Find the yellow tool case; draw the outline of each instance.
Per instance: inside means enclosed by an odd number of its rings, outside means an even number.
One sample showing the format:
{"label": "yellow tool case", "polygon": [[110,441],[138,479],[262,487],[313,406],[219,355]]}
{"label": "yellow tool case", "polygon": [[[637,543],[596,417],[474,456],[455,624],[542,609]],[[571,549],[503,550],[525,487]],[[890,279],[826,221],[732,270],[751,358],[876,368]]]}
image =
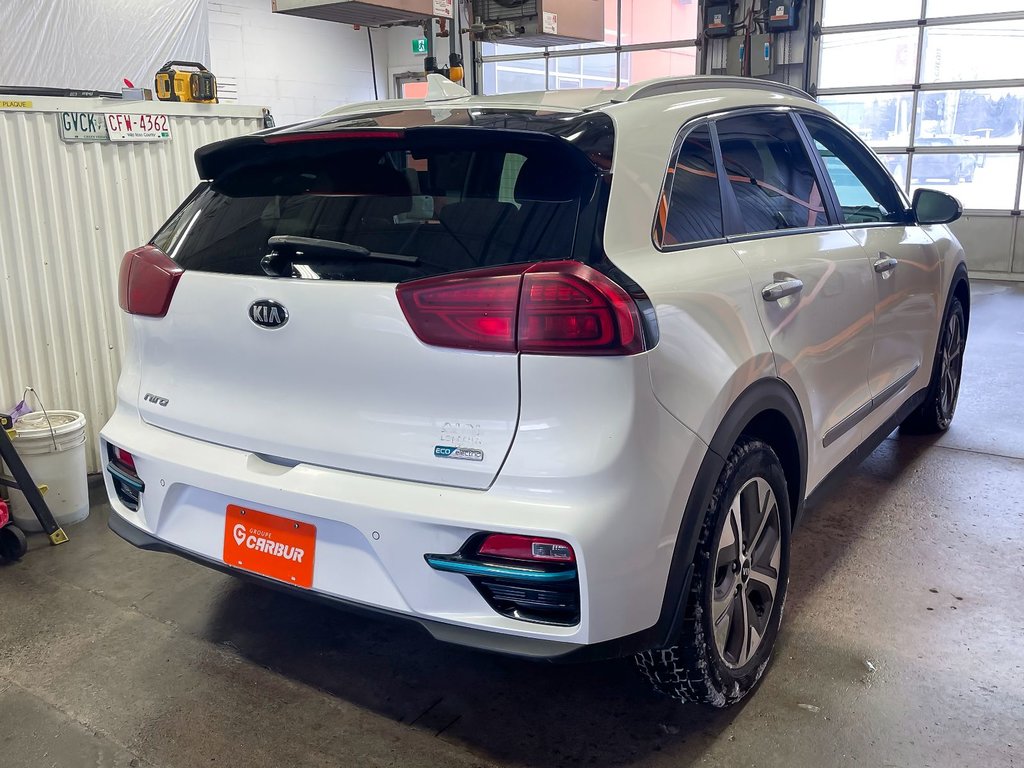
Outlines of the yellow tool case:
{"label": "yellow tool case", "polygon": [[193,62],[169,61],[156,73],[155,82],[156,95],[159,100],[168,101],[202,103],[218,103],[216,77],[202,64]]}

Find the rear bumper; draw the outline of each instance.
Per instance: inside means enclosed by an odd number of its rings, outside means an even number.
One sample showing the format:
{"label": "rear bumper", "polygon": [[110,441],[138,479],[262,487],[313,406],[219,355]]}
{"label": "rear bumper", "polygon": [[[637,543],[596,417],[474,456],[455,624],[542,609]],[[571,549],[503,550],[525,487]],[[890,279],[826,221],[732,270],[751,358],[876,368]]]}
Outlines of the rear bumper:
{"label": "rear bumper", "polygon": [[[143,423],[137,410],[122,402],[101,433],[101,456],[110,442],[132,453],[144,488],[137,511],[119,501],[109,471],[103,475],[112,510],[111,529],[138,547],[177,554],[219,570],[268,583],[312,598],[414,620],[441,640],[498,652],[536,658],[594,658],[623,655],[650,645],[664,612],[667,584],[682,513],[707,447],[651,398],[625,407],[622,418],[595,420],[592,413],[581,413],[573,431],[607,432],[583,437],[579,450],[557,463],[536,429],[516,442],[496,483],[486,491],[438,486],[351,473],[302,464],[286,467],[249,452],[186,437]],[[433,570],[424,558],[429,553],[456,553],[471,536],[483,532],[517,533],[565,540],[577,553],[580,622],[571,626],[543,624],[500,614],[483,598],[466,575]],[[311,590],[251,574],[224,563],[225,514],[230,503],[316,526],[316,552]],[[573,417],[569,405],[562,405],[558,417],[563,425]]]}
{"label": "rear bumper", "polygon": [[369,613],[418,623],[436,639],[445,642],[508,655],[545,660],[567,660],[578,661],[605,656],[619,655],[619,646],[601,645],[584,646],[572,643],[522,637],[437,622],[377,607],[369,606],[320,593],[302,589],[279,581],[233,568],[222,561],[203,557],[167,543],[144,532],[116,513],[111,513],[108,527],[124,540],[140,549],[177,555],[209,568],[297,596],[351,611]]}

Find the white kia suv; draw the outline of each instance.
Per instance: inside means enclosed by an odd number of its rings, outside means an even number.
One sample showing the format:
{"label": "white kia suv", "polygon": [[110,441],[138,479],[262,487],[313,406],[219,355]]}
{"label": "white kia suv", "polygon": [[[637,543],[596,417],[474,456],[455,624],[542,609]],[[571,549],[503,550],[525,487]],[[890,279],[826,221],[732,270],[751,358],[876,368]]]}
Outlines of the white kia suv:
{"label": "white kia suv", "polygon": [[702,77],[647,82],[627,88],[477,97],[433,76],[426,100],[379,102],[342,108],[318,120],[208,145],[195,154],[202,182],[148,244],[124,256],[119,293],[130,333],[114,414],[101,433],[113,530],[129,542],[325,600],[413,619],[441,640],[525,657],[575,659],[632,655],[659,690],[721,707],[741,699],[763,674],[777,636],[787,588],[791,528],[828,478],[860,460],[896,427],[944,431],[955,409],[969,314],[969,289],[962,249],[947,227],[962,211],[948,194],[920,189],[911,205],[875,156],[834,117],[799,90],[763,81]]}

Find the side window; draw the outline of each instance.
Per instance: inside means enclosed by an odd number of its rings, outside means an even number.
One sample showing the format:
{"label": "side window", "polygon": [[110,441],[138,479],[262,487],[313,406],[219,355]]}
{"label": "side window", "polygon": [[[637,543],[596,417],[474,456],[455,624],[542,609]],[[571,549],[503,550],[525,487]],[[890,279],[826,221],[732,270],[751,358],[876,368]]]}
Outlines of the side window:
{"label": "side window", "polygon": [[665,247],[719,238],[723,237],[722,209],[719,185],[709,128],[705,124],[690,131],[681,145],[669,169],[660,200],[654,235],[656,243]]}
{"label": "side window", "polygon": [[502,171],[499,183],[498,201],[516,204],[515,195],[515,189],[518,178],[526,159],[523,155],[515,153],[509,153],[504,156]]}
{"label": "side window", "polygon": [[811,115],[803,115],[803,120],[814,141],[817,151],[821,154],[841,207],[845,223],[888,222],[903,222],[905,204],[890,176],[862,145],[840,126],[828,119]]}
{"label": "side window", "polygon": [[829,224],[821,191],[812,165],[796,127],[788,113],[761,113],[722,119],[716,123],[726,173],[739,207],[739,221],[743,233],[753,233],[822,226]]}
{"label": "side window", "polygon": [[168,255],[173,254],[181,237],[185,234],[200,210],[195,204],[196,199],[200,197],[209,185],[205,183],[200,183],[154,236],[151,241],[153,245]]}

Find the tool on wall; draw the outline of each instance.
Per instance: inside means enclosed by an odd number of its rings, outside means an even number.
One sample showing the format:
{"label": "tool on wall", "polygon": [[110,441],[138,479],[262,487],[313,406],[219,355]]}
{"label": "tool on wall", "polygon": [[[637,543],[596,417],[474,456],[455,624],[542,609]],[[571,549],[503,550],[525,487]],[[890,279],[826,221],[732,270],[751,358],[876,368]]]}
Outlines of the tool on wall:
{"label": "tool on wall", "polygon": [[437,58],[434,54],[434,41],[433,20],[427,20],[423,22],[423,28],[428,47],[428,54],[424,61],[424,73],[429,74],[439,74],[456,83],[462,83],[465,74],[462,55],[460,51],[461,47],[461,34],[459,34],[460,12],[456,10],[456,18],[450,33],[446,21],[441,19],[438,37],[451,37],[451,51],[449,58],[448,67],[438,68]]}
{"label": "tool on wall", "polygon": [[7,414],[0,414],[0,468],[4,465],[10,470],[12,477],[7,477],[0,473],[0,485],[21,491],[51,543],[55,545],[68,541],[68,536],[56,522],[43,497],[46,488],[36,485],[12,443],[13,421]]}
{"label": "tool on wall", "polygon": [[464,72],[463,61],[461,55],[453,52],[449,57],[449,65],[443,68],[438,68],[436,57],[428,57],[425,61],[425,72],[428,74],[440,74],[457,83],[461,82],[464,77]]}
{"label": "tool on wall", "polygon": [[200,62],[168,61],[157,72],[155,78],[155,88],[158,100],[197,103],[218,103],[216,77]]}

